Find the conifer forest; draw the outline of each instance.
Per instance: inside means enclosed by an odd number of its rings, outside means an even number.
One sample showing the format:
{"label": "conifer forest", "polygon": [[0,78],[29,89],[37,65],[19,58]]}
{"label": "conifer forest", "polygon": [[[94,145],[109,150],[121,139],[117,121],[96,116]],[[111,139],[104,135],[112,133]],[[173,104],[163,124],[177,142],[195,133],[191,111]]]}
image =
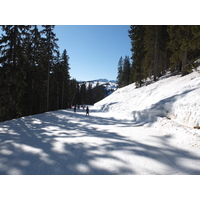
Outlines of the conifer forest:
{"label": "conifer forest", "polygon": [[82,104],[92,104],[106,96],[96,94],[100,91],[102,93],[101,89],[86,88],[84,84],[81,86],[75,79],[71,79],[69,71],[69,56],[66,49],[62,52],[59,51],[59,47],[57,44],[58,39],[55,34],[53,25],[44,25],[39,27],[35,25],[2,25],[0,28],[2,32],[0,39],[0,117],[0,121],[8,120],[19,117],[41,113],[49,111],[67,108],[71,105]]}
{"label": "conifer forest", "polygon": [[[168,71],[175,74],[179,74],[179,73],[183,76],[191,72],[191,70],[197,66],[197,59],[200,58],[200,26],[196,25],[131,25],[128,34],[130,38],[131,42],[131,50],[132,54],[131,58],[126,56],[124,59],[121,57],[118,63],[118,74],[117,79],[118,87],[122,87],[127,85],[131,83],[136,83],[136,87],[141,87],[145,81],[149,78],[151,80],[156,81],[159,77],[163,75]],[[132,61],[130,64],[130,59]]]}

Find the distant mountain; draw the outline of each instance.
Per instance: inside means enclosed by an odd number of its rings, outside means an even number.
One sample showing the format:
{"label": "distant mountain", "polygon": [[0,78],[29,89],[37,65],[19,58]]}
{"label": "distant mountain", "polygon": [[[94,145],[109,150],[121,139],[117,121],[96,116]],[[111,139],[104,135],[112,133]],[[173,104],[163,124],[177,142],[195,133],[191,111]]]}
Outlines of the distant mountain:
{"label": "distant mountain", "polygon": [[104,79],[98,79],[93,81],[106,82],[116,83],[116,80],[112,80]]}
{"label": "distant mountain", "polygon": [[82,83],[83,82],[104,82],[117,83],[117,81],[115,80],[101,79],[94,79],[96,80],[82,81],[77,81]]}
{"label": "distant mountain", "polygon": [[87,81],[78,81],[80,85],[84,83],[86,84],[86,86],[87,88],[89,84],[91,84],[93,89],[94,88],[97,86],[98,83],[98,86],[102,87],[107,91],[107,95],[109,95],[114,92],[117,88],[117,84],[115,80],[99,79],[95,80]]}

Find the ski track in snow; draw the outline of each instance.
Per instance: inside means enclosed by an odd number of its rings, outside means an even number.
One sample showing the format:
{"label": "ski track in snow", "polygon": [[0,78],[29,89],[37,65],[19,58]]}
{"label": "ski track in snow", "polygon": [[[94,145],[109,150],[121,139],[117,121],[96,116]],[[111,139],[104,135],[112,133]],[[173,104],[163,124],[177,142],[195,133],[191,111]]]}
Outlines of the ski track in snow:
{"label": "ski track in snow", "polygon": [[84,111],[80,110],[75,114],[70,110],[61,110],[17,119],[0,123],[0,175],[8,174],[12,175],[19,174],[46,175],[44,174],[67,175],[113,175],[156,174],[172,175],[181,174],[200,174],[200,138],[196,130],[181,126],[175,126],[172,124],[173,129],[169,128],[168,124],[166,129],[165,127],[169,120],[162,118],[160,120],[160,125],[156,127],[152,126],[144,126],[131,120],[123,120],[110,113],[104,112],[100,112],[92,106],[90,116],[86,116]]}

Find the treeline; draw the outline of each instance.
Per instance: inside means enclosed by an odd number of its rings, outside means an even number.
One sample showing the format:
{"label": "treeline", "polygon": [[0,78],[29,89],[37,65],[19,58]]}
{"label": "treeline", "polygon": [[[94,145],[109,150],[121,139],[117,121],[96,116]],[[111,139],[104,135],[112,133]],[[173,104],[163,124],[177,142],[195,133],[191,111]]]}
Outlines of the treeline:
{"label": "treeline", "polygon": [[91,83],[84,82],[78,83],[77,81],[76,93],[74,94],[73,103],[75,105],[82,105],[86,104],[88,105],[92,105],[97,102],[101,100],[107,96],[108,94],[108,92],[103,85],[99,85],[98,81],[95,86],[93,88]]}
{"label": "treeline", "polygon": [[76,80],[70,80],[69,67],[69,57],[66,50],[65,50],[60,54],[56,36],[53,30],[55,26],[49,25],[41,26],[39,31],[38,26],[9,25],[0,26],[3,32],[0,37],[0,121],[7,120],[23,116],[45,112],[62,108],[67,108],[71,104],[72,98],[76,90]]}
{"label": "treeline", "polygon": [[[131,59],[132,61],[129,74],[123,82],[129,81],[131,83],[135,82],[137,87],[140,87],[147,78],[149,78],[155,81],[167,71],[171,71],[173,73],[181,73],[183,76],[190,72],[193,67],[196,67],[194,61],[200,57],[200,26],[196,25],[170,25],[172,26],[164,25],[130,25],[129,35],[131,42],[132,47],[131,49],[132,55]],[[117,79],[120,83],[121,72],[118,65],[118,77]]]}

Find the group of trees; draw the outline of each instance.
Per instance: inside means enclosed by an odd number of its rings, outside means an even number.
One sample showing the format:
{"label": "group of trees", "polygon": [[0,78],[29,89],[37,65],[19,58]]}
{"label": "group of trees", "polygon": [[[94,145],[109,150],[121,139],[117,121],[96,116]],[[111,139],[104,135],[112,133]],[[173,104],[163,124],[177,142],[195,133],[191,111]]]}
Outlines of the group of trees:
{"label": "group of trees", "polygon": [[85,104],[92,105],[97,102],[101,100],[107,96],[107,91],[104,87],[103,85],[99,85],[98,81],[94,88],[90,82],[77,82],[76,93],[74,95],[73,104],[78,105],[83,105]]}
{"label": "group of trees", "polygon": [[[129,32],[129,36],[131,40],[132,49],[131,47],[132,55],[131,60],[132,60],[130,72],[130,81],[131,83],[135,82],[137,87],[140,87],[144,81],[148,78],[150,78],[156,81],[158,77],[159,77],[166,73],[167,70],[173,72],[181,73],[183,75],[187,74],[194,67],[194,63],[195,59],[199,58],[200,54],[200,26],[196,25],[135,25],[131,25]],[[118,71],[118,82],[120,77]]]}
{"label": "group of trees", "polygon": [[75,83],[70,79],[69,70],[69,57],[65,49],[61,55],[60,54],[56,36],[53,30],[55,26],[49,25],[39,27],[37,26],[9,25],[4,25],[0,27],[2,29],[2,33],[0,37],[0,121],[6,120],[19,117],[43,112],[67,107],[70,103],[74,92],[71,86]]}
{"label": "group of trees", "polygon": [[81,84],[74,79],[70,79],[69,69],[69,57],[65,49],[61,54],[57,43],[58,40],[54,32],[54,26],[50,25],[39,26],[21,25],[4,25],[0,27],[2,31],[0,38],[0,121],[8,120],[19,117],[41,113],[48,111],[61,109],[70,107],[70,105],[93,104],[106,96],[106,90],[97,84],[93,89],[90,83],[87,88],[85,83]]}
{"label": "group of trees", "polygon": [[117,80],[118,88],[123,87],[130,84],[131,82],[131,65],[130,60],[128,56],[125,56],[125,58],[120,57],[118,64],[118,75]]}

